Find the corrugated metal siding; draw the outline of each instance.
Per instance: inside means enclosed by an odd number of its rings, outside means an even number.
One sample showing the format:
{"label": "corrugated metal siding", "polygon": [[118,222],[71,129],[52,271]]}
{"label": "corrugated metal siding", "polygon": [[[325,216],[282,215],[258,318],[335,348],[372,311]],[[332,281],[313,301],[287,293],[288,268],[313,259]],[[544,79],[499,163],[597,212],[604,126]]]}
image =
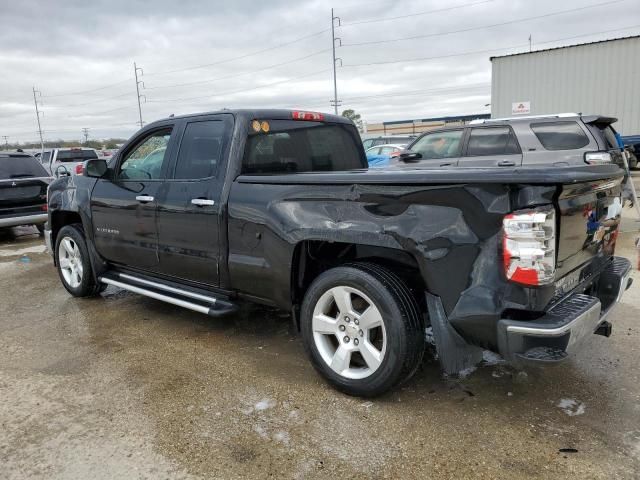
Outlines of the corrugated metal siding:
{"label": "corrugated metal siding", "polygon": [[640,38],[624,39],[511,56],[492,58],[492,117],[512,116],[511,109],[513,102],[531,101],[531,115],[565,112],[581,112],[585,114],[601,114],[617,117],[616,129],[625,135],[640,134]]}

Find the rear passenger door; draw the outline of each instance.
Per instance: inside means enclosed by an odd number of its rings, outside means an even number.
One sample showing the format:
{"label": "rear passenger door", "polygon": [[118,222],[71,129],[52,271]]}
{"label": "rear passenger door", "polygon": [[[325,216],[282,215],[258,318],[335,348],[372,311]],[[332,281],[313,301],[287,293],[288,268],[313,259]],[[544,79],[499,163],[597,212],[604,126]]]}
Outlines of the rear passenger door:
{"label": "rear passenger door", "polygon": [[183,125],[181,138],[176,159],[170,168],[169,178],[165,184],[158,206],[158,232],[160,271],[166,275],[201,284],[216,286],[219,282],[220,242],[222,221],[221,196],[234,121],[232,114],[218,114],[188,119]]}
{"label": "rear passenger door", "polygon": [[462,167],[509,167],[520,166],[522,163],[522,154],[514,133],[509,126],[492,126],[486,127],[470,127],[466,143],[459,165]]}

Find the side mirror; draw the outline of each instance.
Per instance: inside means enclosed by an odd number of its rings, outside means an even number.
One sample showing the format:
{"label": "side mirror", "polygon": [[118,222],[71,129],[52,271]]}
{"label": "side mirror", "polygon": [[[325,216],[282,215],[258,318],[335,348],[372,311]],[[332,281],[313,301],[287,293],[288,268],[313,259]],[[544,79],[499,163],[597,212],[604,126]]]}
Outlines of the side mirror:
{"label": "side mirror", "polygon": [[70,176],[70,173],[67,168],[63,165],[59,165],[56,169],[54,173],[55,177],[58,178],[63,177]]}
{"label": "side mirror", "polygon": [[108,169],[107,161],[103,159],[91,159],[85,161],[83,167],[84,175],[88,177],[96,178],[100,178],[104,176]]}
{"label": "side mirror", "polygon": [[422,159],[422,155],[418,152],[414,152],[409,150],[404,150],[406,151],[401,152],[399,156],[398,155],[398,160],[403,162],[408,163],[416,162]]}

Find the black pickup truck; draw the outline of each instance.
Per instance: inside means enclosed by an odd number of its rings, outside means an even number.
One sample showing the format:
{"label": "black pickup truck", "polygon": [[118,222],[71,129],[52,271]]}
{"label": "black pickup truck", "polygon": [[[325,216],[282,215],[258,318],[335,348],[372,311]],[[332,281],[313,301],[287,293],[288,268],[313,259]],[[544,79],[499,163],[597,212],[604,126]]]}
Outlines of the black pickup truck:
{"label": "black pickup truck", "polygon": [[563,360],[591,333],[609,334],[612,328],[606,317],[630,283],[630,261],[613,255],[621,212],[620,188],[623,172],[613,165],[556,168],[442,169],[409,168],[368,171],[362,143],[352,123],[341,117],[309,112],[274,110],[225,111],[169,118],[150,124],[136,134],[108,164],[103,160],[88,160],[81,175],[58,179],[49,186],[46,237],[64,287],[76,297],[91,296],[112,285],[213,316],[232,314],[240,301],[252,301],[290,311],[315,368],[337,388],[352,395],[374,396],[410,378],[419,366],[425,350],[425,328],[432,327],[439,358],[446,372],[455,372],[479,360],[483,348],[494,350],[513,362],[547,364]]}

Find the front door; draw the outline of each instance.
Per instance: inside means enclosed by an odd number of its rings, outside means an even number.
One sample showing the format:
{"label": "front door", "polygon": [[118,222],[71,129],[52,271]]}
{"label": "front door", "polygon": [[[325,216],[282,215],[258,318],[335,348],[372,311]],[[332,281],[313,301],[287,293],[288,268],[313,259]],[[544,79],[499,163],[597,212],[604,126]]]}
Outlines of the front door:
{"label": "front door", "polygon": [[172,165],[166,187],[158,205],[158,228],[160,271],[164,274],[202,284],[215,286],[219,284],[220,236],[223,232],[221,228],[221,196],[227,157],[233,126],[233,116],[228,113],[191,119],[185,125],[176,160]]}
{"label": "front door", "polygon": [[111,262],[151,271],[158,271],[157,234],[156,220],[157,200],[163,186],[172,144],[173,125],[168,125],[146,133],[123,152],[116,163],[110,178],[99,179],[92,192],[91,207],[93,220],[95,245],[98,253]]}
{"label": "front door", "polygon": [[419,138],[415,143],[411,145],[410,150],[421,154],[420,165],[432,167],[446,167],[457,166],[463,141],[464,133],[464,129],[437,131],[428,133]]}

